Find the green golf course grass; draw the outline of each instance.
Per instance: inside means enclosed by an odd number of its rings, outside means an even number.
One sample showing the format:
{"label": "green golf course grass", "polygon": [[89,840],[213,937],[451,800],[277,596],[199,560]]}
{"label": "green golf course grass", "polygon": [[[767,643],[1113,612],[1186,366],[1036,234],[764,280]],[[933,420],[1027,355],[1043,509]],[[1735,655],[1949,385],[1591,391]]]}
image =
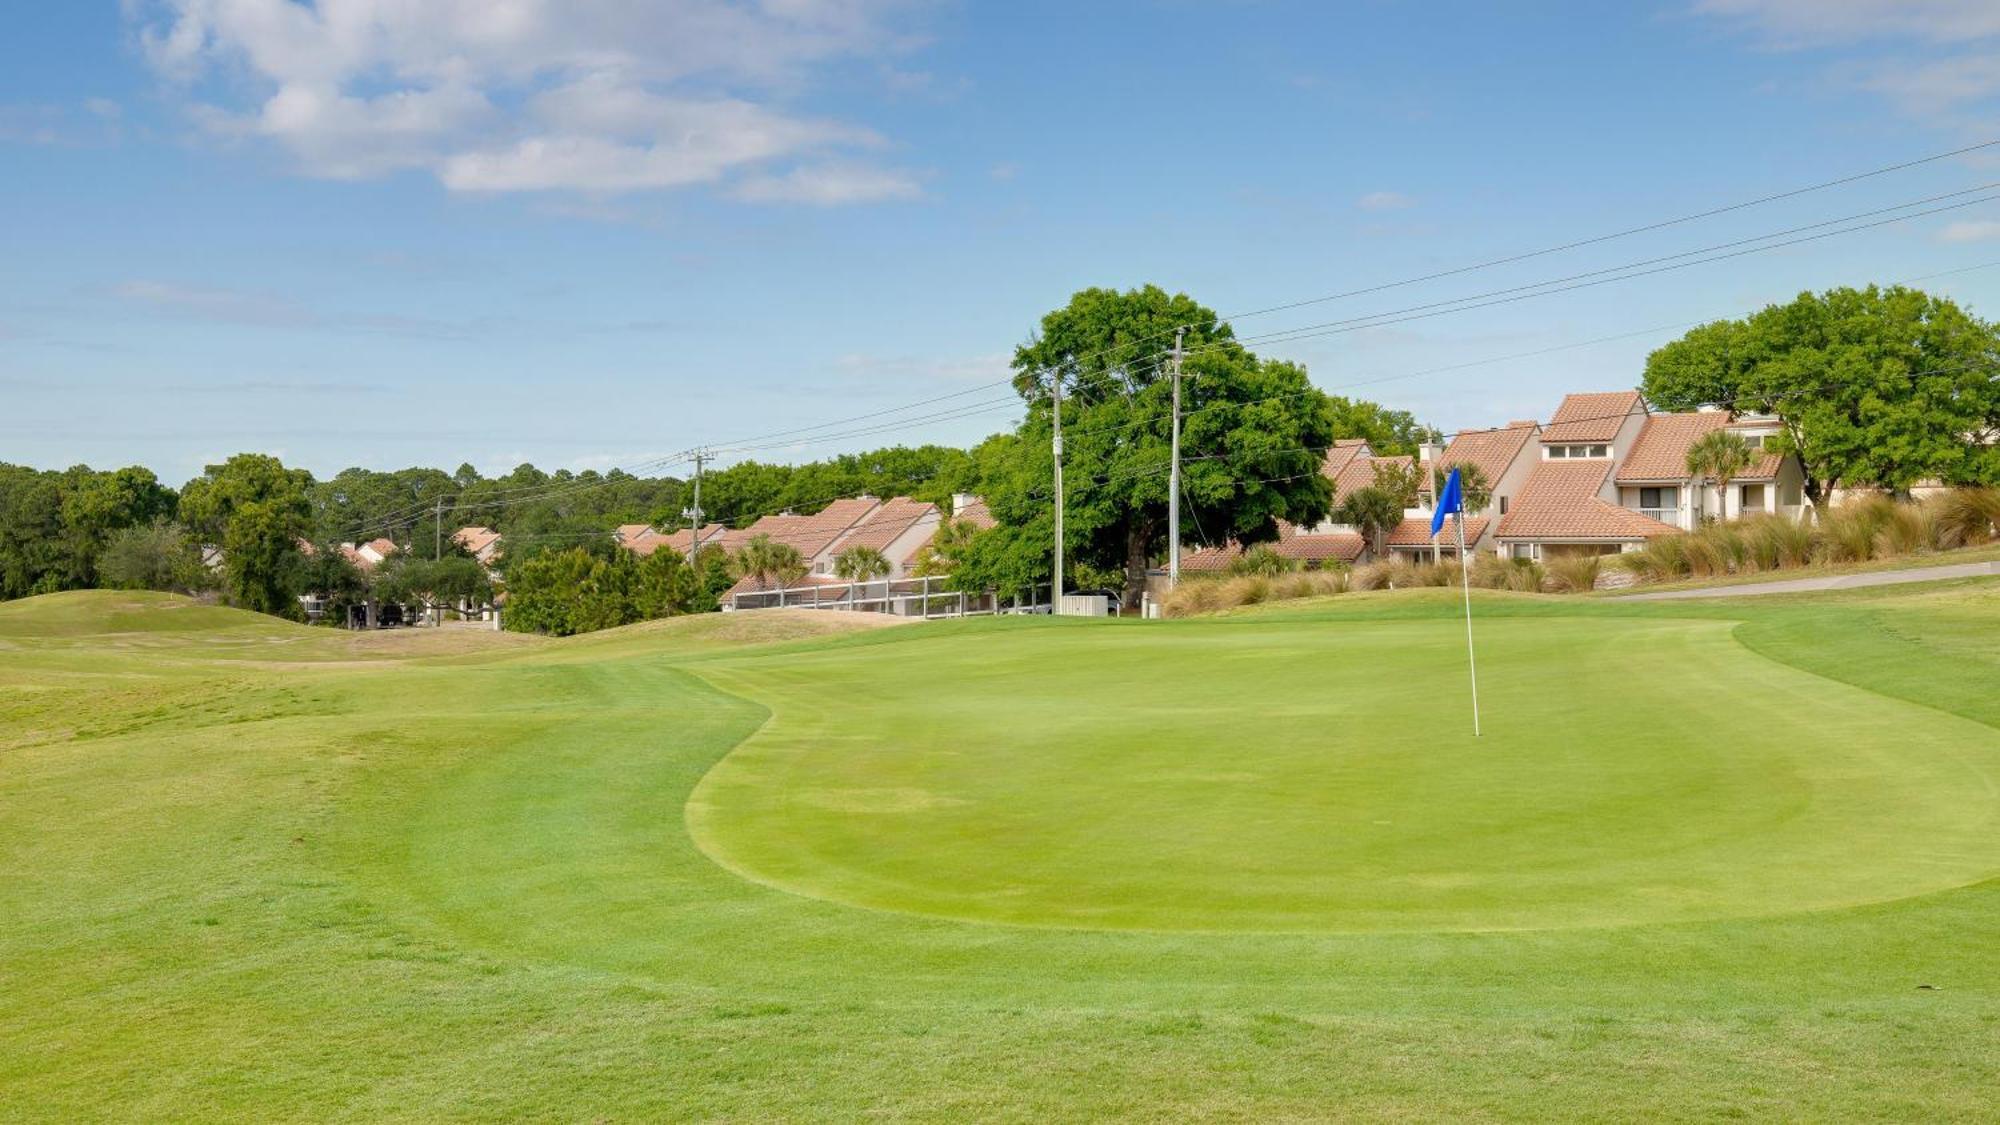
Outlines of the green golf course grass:
{"label": "green golf course grass", "polygon": [[843,614],[744,614],[668,621],[563,641],[454,632],[363,636],[312,630],[156,595],[73,593],[0,605],[0,1117],[7,1120],[556,1118],[1397,1119],[1986,1119],[2000,1089],[2000,580],[1724,602],[1631,604],[1493,593],[1477,598],[1484,737],[1472,738],[1458,603],[1438,590],[1362,595],[1179,622],[1000,620],[868,628]]}

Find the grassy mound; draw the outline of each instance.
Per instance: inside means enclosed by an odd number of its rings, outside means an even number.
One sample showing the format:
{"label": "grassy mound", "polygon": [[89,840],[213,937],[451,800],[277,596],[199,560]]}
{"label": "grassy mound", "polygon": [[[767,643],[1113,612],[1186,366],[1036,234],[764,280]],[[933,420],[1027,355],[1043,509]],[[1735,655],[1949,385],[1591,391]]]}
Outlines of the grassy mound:
{"label": "grassy mound", "polygon": [[65,592],[0,603],[0,636],[27,638],[65,638],[141,633],[207,633],[251,630],[274,634],[297,630],[300,626],[264,615],[202,603],[180,595],[142,591],[85,590]]}

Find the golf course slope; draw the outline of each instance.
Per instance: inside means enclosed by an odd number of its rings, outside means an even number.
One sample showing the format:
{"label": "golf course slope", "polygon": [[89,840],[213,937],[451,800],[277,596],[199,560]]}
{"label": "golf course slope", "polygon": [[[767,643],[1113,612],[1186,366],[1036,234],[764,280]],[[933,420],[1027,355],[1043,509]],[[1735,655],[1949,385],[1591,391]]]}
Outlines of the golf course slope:
{"label": "golf course slope", "polygon": [[742,614],[665,622],[561,641],[452,630],[352,636],[146,594],[79,593],[0,604],[0,1116],[8,1120],[581,1118],[1388,1119],[1981,1119],[2000,1090],[2000,581],[1732,602],[1632,604],[1492,593],[1475,599],[1484,734],[1472,737],[1458,604],[1432,590],[1360,596],[1177,623],[1012,619],[875,628],[846,614]]}

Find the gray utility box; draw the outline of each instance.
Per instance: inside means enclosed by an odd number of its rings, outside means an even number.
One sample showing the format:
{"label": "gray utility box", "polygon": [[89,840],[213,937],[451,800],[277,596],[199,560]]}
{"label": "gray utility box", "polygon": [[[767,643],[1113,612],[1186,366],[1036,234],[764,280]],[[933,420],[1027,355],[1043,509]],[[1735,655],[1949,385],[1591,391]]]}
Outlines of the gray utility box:
{"label": "gray utility box", "polygon": [[1109,599],[1102,595],[1064,595],[1060,598],[1057,608],[1058,615],[1067,616],[1098,617],[1108,616],[1110,611]]}

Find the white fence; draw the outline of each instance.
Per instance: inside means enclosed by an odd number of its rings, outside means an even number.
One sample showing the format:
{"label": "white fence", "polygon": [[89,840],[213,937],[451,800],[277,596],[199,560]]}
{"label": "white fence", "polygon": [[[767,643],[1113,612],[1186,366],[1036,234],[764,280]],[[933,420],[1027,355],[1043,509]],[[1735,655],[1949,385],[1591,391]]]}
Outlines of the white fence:
{"label": "white fence", "polygon": [[928,577],[870,582],[816,583],[770,591],[739,592],[730,596],[729,611],[771,608],[794,608],[840,611],[885,613],[902,617],[932,619],[1033,611],[1018,604],[1003,606],[1002,599],[992,592],[970,594],[945,589],[943,578]]}

